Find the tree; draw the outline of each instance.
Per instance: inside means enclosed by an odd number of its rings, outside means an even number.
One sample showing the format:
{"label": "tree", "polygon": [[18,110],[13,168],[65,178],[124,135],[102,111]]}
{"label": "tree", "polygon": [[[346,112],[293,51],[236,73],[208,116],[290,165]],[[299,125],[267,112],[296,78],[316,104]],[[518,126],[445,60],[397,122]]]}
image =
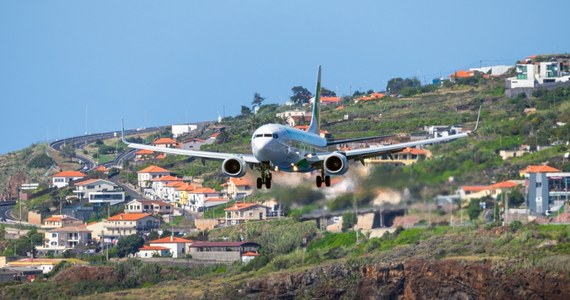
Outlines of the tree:
{"label": "tree", "polygon": [[328,97],[335,97],[336,95],[336,93],[334,91],[326,89],[327,88],[323,87],[321,89],[321,96]]}
{"label": "tree", "polygon": [[75,156],[75,149],[73,145],[74,144],[64,144],[60,149],[61,153],[66,157],[71,158]]}
{"label": "tree", "polygon": [[117,250],[117,255],[120,257],[124,257],[134,253],[138,252],[138,249],[142,247],[144,244],[144,239],[141,237],[135,234],[120,238],[116,246]]}
{"label": "tree", "polygon": [[307,89],[301,86],[295,86],[291,89],[294,95],[290,97],[290,100],[296,105],[301,105],[309,102],[312,97],[312,96],[311,92]]}
{"label": "tree", "polygon": [[349,229],[353,228],[357,221],[356,213],[354,212],[347,212],[342,215],[342,231],[345,232]]}
{"label": "tree", "polygon": [[260,96],[260,94],[256,92],[254,95],[252,103],[252,108],[259,107],[263,104],[262,103],[265,99],[265,98]]}
{"label": "tree", "polygon": [[397,77],[398,78],[393,78],[388,81],[387,88],[388,93],[393,94],[400,94],[403,89],[408,88],[408,92],[410,89],[421,88],[421,82],[416,78],[408,78],[404,79]]}
{"label": "tree", "polygon": [[470,203],[467,209],[467,213],[471,221],[476,220],[477,220],[482,210],[481,206],[479,205],[480,199],[471,199]]}
{"label": "tree", "polygon": [[251,114],[251,109],[249,107],[245,106],[242,105],[241,108],[241,114],[242,116],[246,116]]}

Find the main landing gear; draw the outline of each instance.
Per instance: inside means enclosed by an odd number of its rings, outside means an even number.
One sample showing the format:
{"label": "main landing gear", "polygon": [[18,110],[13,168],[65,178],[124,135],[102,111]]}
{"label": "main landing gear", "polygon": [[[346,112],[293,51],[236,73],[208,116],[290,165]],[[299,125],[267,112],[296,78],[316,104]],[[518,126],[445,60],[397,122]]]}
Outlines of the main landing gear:
{"label": "main landing gear", "polygon": [[324,182],[326,187],[330,187],[331,183],[330,180],[330,176],[324,174],[324,171],[321,171],[321,175],[318,175],[316,178],[316,186],[320,188],[321,187],[323,182]]}
{"label": "main landing gear", "polygon": [[256,183],[258,189],[261,189],[264,184],[267,189],[270,189],[271,187],[272,175],[268,168],[262,167],[261,172],[261,177],[258,177]]}

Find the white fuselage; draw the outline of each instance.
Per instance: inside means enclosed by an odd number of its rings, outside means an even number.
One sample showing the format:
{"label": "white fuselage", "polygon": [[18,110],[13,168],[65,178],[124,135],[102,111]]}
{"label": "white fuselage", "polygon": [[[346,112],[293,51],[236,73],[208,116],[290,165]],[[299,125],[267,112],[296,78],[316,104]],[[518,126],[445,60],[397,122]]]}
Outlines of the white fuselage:
{"label": "white fuselage", "polygon": [[254,132],[251,142],[252,152],[256,159],[264,163],[269,163],[271,167],[277,170],[299,172],[308,172],[313,170],[310,164],[306,162],[306,159],[311,157],[316,151],[324,151],[327,145],[327,140],[316,134],[287,126],[278,124],[268,124],[260,127]]}

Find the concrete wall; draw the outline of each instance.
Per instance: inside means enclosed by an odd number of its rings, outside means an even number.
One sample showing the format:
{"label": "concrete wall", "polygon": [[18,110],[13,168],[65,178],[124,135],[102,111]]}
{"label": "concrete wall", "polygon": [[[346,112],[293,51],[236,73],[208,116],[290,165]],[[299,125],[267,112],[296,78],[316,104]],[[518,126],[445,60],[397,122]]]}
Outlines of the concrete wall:
{"label": "concrete wall", "polygon": [[29,211],[28,214],[28,222],[32,224],[42,225],[42,217],[41,213],[36,212],[32,211]]}
{"label": "concrete wall", "polygon": [[219,252],[213,251],[201,252],[197,252],[195,248],[190,248],[190,252],[192,259],[197,260],[217,261],[222,262],[230,262],[237,261],[241,260],[241,253],[237,251],[233,252]]}

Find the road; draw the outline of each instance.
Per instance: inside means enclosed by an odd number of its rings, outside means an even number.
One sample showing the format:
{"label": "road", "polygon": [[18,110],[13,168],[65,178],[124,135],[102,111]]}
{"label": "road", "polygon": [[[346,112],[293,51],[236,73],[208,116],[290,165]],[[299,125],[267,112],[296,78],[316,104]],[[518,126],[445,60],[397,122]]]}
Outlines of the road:
{"label": "road", "polygon": [[[66,144],[73,144],[74,148],[80,149],[84,147],[88,144],[100,139],[100,140],[118,137],[121,133],[113,131],[104,133],[92,134],[68,138],[60,140],[50,143],[50,147],[58,152],[61,151],[61,147]],[[115,160],[104,164],[106,166],[120,166],[124,160],[134,156],[134,152],[131,148],[119,154]],[[82,163],[84,171],[88,171],[97,167],[96,162],[89,158],[79,154],[73,156]],[[139,134],[160,130],[163,127],[151,127],[143,129],[126,130],[124,135]]]}
{"label": "road", "polygon": [[9,212],[13,207],[15,205],[15,201],[1,201],[0,204],[0,220],[4,221],[5,220],[14,220],[9,213]]}

